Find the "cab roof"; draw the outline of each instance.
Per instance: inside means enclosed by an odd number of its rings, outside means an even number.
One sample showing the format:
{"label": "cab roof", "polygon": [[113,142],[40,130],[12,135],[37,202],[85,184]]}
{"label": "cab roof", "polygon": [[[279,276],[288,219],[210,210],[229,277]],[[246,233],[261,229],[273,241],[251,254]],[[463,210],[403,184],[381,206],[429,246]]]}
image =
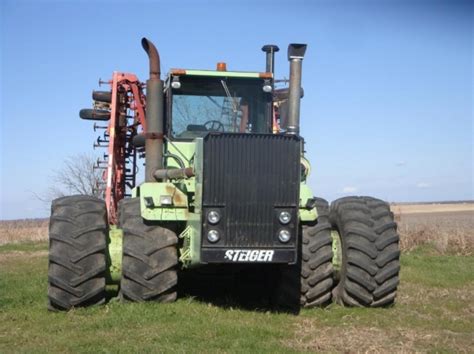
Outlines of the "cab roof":
{"label": "cab roof", "polygon": [[270,72],[255,72],[233,71],[227,71],[205,70],[181,69],[171,69],[169,75],[170,76],[197,76],[220,77],[225,77],[248,78],[256,78],[269,79],[273,78],[273,74]]}

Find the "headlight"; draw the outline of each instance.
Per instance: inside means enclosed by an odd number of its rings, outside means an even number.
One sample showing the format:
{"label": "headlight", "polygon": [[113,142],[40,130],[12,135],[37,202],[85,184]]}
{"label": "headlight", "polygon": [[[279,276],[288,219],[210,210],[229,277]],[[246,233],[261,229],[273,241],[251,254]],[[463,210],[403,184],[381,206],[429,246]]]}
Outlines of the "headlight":
{"label": "headlight", "polygon": [[278,234],[279,239],[282,243],[286,243],[290,240],[291,236],[290,232],[287,230],[284,229],[279,231],[279,236]]}
{"label": "headlight", "polygon": [[173,197],[170,195],[161,195],[160,198],[160,205],[165,206],[171,206],[173,203]]}
{"label": "headlight", "polygon": [[263,87],[262,87],[264,92],[267,93],[271,93],[273,89],[272,85],[271,84],[270,80],[265,80],[264,83]]}
{"label": "headlight", "polygon": [[213,210],[208,212],[207,219],[210,224],[216,224],[220,221],[221,217],[220,213],[217,211]]}
{"label": "headlight", "polygon": [[180,89],[181,87],[181,83],[179,82],[179,78],[175,76],[172,81],[171,86],[174,89]]}
{"label": "headlight", "polygon": [[207,238],[209,242],[214,243],[218,241],[219,241],[220,237],[219,232],[216,230],[210,230],[207,235]]}
{"label": "headlight", "polygon": [[279,219],[280,223],[284,224],[284,225],[288,224],[291,220],[291,214],[287,211],[281,211],[279,215]]}

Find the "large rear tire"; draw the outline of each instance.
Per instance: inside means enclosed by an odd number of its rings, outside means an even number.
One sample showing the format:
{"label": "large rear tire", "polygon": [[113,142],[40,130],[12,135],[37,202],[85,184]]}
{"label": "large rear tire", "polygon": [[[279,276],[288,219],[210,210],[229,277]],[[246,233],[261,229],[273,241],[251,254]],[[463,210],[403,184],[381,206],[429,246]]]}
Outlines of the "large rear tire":
{"label": "large rear tire", "polygon": [[330,213],[330,220],[339,233],[341,241],[342,261],[339,282],[333,291],[333,295],[336,302],[342,305],[369,307],[379,307],[394,304],[399,278],[400,262],[399,237],[397,233],[397,227],[388,203],[371,197],[345,197],[332,202]]}
{"label": "large rear tire", "polygon": [[303,225],[301,268],[301,306],[308,307],[323,306],[328,304],[331,300],[331,294],[333,287],[333,270],[332,259],[333,255],[332,248],[331,225],[329,221],[329,205],[327,201],[321,198],[315,198],[318,217],[315,224]]}
{"label": "large rear tire", "polygon": [[48,309],[53,310],[67,310],[73,307],[88,306],[105,302],[105,282],[107,236],[108,228],[106,207],[104,202],[94,197],[81,195],[58,198],[52,202],[52,212],[50,220],[49,235],[48,297]]}
{"label": "large rear tire", "polygon": [[331,227],[328,216],[329,212],[329,206],[326,200],[319,198],[315,198],[318,217],[314,223],[302,225],[300,233],[301,250],[298,256],[298,264],[291,266],[283,266],[280,270],[280,277],[277,284],[275,297],[275,301],[278,308],[290,310],[295,313],[296,308],[304,307],[308,308],[327,305],[331,300],[331,293],[333,286],[332,248]]}
{"label": "large rear tire", "polygon": [[171,302],[177,299],[177,267],[178,263],[177,246],[177,236],[173,231],[153,223],[149,223],[141,217],[139,198],[121,200],[119,207],[119,218],[123,232],[123,249],[122,274],[120,290],[122,298],[136,302],[148,301]]}

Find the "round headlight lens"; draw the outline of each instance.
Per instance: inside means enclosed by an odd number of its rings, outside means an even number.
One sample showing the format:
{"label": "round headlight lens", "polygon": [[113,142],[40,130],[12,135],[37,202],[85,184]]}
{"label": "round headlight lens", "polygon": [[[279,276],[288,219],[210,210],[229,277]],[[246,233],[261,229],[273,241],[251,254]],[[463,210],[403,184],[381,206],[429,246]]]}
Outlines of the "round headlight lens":
{"label": "round headlight lens", "polygon": [[279,220],[282,224],[286,225],[287,224],[291,221],[291,214],[287,211],[281,211],[279,215]]}
{"label": "round headlight lens", "polygon": [[263,86],[263,90],[265,93],[269,93],[272,92],[272,86],[268,84],[267,84]]}
{"label": "round headlight lens", "polygon": [[219,212],[214,210],[210,211],[209,211],[207,216],[208,222],[212,224],[216,224],[220,221],[221,217]]}
{"label": "round headlight lens", "polygon": [[219,232],[216,230],[210,230],[207,235],[207,238],[209,242],[214,243],[218,241],[219,241],[220,237]]}
{"label": "round headlight lens", "polygon": [[278,234],[279,239],[282,243],[286,243],[290,240],[291,236],[290,232],[288,230],[284,230],[284,229],[279,231],[279,236]]}

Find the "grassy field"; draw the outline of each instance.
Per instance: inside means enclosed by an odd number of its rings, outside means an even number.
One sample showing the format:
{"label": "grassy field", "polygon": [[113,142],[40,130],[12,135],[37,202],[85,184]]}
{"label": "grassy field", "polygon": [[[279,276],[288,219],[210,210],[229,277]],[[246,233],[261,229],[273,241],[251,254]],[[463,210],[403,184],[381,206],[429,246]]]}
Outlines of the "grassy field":
{"label": "grassy field", "polygon": [[[409,212],[404,211],[397,212],[403,249],[401,280],[396,306],[385,309],[344,308],[334,304],[324,309],[303,310],[299,316],[271,312],[263,306],[249,308],[238,299],[221,295],[204,298],[184,295],[175,303],[166,305],[122,303],[115,299],[102,306],[74,310],[67,313],[51,313],[46,310],[47,242],[36,242],[37,238],[24,235],[25,230],[34,230],[34,225],[28,224],[23,231],[18,231],[18,225],[9,224],[9,238],[15,239],[14,234],[22,236],[19,243],[5,242],[0,247],[0,353],[19,352],[286,352],[413,352],[471,352],[474,347],[474,278],[473,233],[474,213],[468,210],[452,211]],[[222,283],[213,283],[212,288],[219,288]],[[0,238],[5,238],[0,224]]]}
{"label": "grassy field", "polygon": [[366,309],[344,308],[333,304],[325,309],[303,310],[299,316],[272,313],[264,309],[246,310],[239,308],[235,301],[230,301],[228,306],[215,306],[219,299],[203,302],[189,296],[180,298],[175,304],[140,304],[124,303],[114,300],[103,306],[74,310],[67,313],[51,313],[46,311],[46,277],[47,257],[44,243],[34,246],[0,247],[0,352],[127,352],[168,351],[191,352],[288,352],[323,351],[335,352],[378,351],[470,351],[474,346],[474,258],[463,256],[439,256],[433,254],[434,250],[427,248],[402,256],[401,284],[396,306],[386,309]]}

